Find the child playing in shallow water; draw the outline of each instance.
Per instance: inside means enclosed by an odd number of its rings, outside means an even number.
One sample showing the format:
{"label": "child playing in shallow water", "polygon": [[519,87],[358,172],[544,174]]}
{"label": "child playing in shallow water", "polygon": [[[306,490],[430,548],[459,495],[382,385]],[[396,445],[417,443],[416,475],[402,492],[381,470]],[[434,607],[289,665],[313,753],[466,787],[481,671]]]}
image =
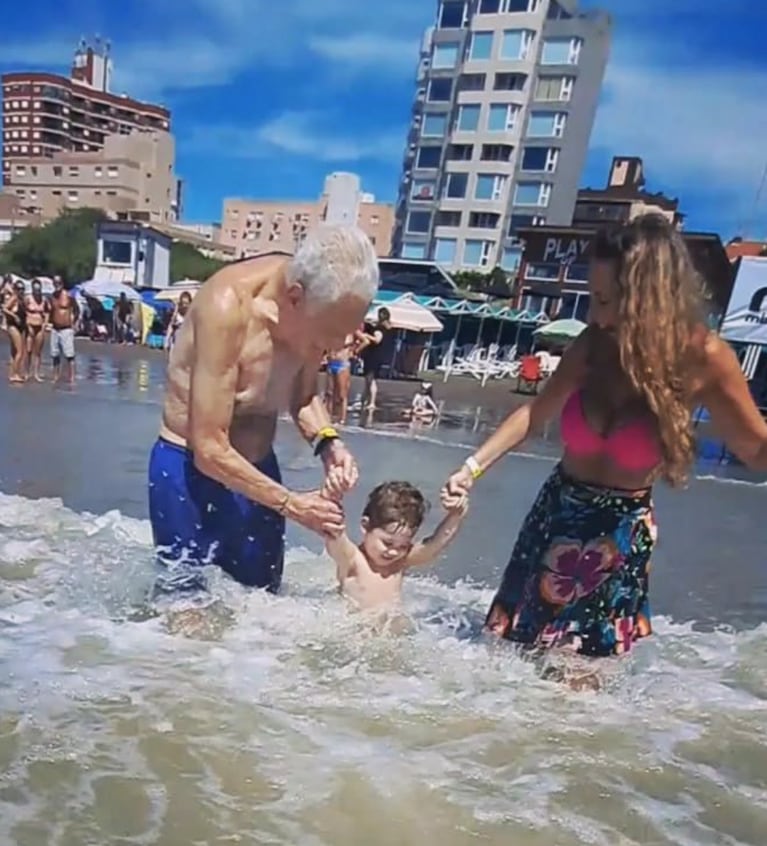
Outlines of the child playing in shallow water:
{"label": "child playing in shallow water", "polygon": [[326,549],[336,564],[340,591],[364,610],[397,603],[400,597],[404,573],[414,567],[426,565],[436,560],[454,538],[466,514],[465,502],[448,512],[431,536],[416,544],[415,537],[425,517],[427,504],[421,492],[410,483],[393,481],[379,485],[373,490],[363,511],[362,524],[362,541],[356,546],[344,531],[338,536],[326,539]]}
{"label": "child playing in shallow water", "polygon": [[424,381],[412,399],[410,408],[404,412],[404,416],[415,421],[430,422],[439,414],[439,410],[434,400],[432,385]]}

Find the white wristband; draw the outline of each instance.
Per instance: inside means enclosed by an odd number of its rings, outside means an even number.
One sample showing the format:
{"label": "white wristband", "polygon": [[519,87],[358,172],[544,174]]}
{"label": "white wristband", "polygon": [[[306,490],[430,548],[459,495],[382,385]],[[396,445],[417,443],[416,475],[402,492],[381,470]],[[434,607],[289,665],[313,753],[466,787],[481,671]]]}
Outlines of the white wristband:
{"label": "white wristband", "polygon": [[469,456],[464,463],[464,465],[469,471],[471,475],[474,480],[478,479],[483,473],[483,471],[479,463],[474,456]]}

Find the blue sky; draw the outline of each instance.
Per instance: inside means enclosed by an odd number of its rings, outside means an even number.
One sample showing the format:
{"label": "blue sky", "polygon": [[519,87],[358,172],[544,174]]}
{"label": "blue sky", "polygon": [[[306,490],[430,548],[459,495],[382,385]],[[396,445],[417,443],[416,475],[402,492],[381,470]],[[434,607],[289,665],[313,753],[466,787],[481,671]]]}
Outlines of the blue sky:
{"label": "blue sky", "polygon": [[[200,221],[219,220],[222,197],[305,198],[318,195],[326,172],[351,169],[362,175],[364,188],[384,200],[394,200],[414,86],[418,39],[435,14],[436,0],[279,0],[128,0],[85,3],[81,0],[37,0],[37,6],[9,5],[0,34],[0,71],[37,68],[65,73],[78,38],[96,33],[112,40],[116,90],[169,105],[177,141],[177,171],[185,181],[185,218]],[[615,26],[612,53],[582,185],[602,186],[613,153],[643,156],[649,187],[681,198],[689,229],[718,231],[726,238],[743,230],[752,235],[767,236],[767,189],[758,204],[755,195],[767,162],[767,59],[762,40],[767,27],[767,4],[761,0],[581,0],[582,7],[603,7],[614,14]]]}

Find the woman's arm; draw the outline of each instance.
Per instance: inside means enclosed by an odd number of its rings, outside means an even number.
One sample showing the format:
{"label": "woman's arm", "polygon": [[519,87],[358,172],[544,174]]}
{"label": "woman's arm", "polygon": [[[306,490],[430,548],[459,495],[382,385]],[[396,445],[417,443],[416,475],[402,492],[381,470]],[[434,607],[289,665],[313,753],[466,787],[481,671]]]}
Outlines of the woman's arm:
{"label": "woman's arm", "polygon": [[561,410],[569,395],[581,386],[585,367],[587,346],[588,342],[584,332],[562,357],[560,364],[544,385],[540,393],[530,401],[510,414],[498,428],[479,448],[474,454],[473,458],[484,472],[509,451],[523,442],[531,431],[542,430],[545,424],[556,416]]}
{"label": "woman's arm", "polygon": [[560,412],[570,394],[581,387],[586,368],[589,330],[587,328],[563,355],[560,364],[545,384],[541,392],[530,401],[510,414],[492,435],[469,457],[461,468],[452,474],[442,491],[442,502],[445,507],[450,508],[466,497],[474,482],[509,451],[523,442],[531,431],[539,430]]}
{"label": "woman's arm", "polygon": [[708,408],[715,428],[735,455],[752,470],[767,471],[767,423],[758,410],[751,394],[735,353],[727,343],[717,336],[711,335],[706,342],[703,381],[704,386],[699,397],[702,403]]}

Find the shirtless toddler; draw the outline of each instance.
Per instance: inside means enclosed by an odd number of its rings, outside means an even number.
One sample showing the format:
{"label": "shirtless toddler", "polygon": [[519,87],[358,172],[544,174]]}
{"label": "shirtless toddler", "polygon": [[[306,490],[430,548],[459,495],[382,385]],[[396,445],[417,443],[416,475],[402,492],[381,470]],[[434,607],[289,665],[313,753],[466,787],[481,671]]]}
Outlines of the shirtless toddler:
{"label": "shirtless toddler", "polygon": [[343,594],[351,599],[363,610],[397,603],[400,598],[403,575],[411,568],[428,564],[436,560],[454,538],[466,513],[465,503],[449,512],[430,536],[418,544],[413,542],[426,514],[427,504],[419,490],[409,483],[393,481],[378,486],[370,494],[362,516],[362,540],[358,547],[351,541],[344,529],[338,536],[326,538],[326,550],[336,563],[339,586]]}

